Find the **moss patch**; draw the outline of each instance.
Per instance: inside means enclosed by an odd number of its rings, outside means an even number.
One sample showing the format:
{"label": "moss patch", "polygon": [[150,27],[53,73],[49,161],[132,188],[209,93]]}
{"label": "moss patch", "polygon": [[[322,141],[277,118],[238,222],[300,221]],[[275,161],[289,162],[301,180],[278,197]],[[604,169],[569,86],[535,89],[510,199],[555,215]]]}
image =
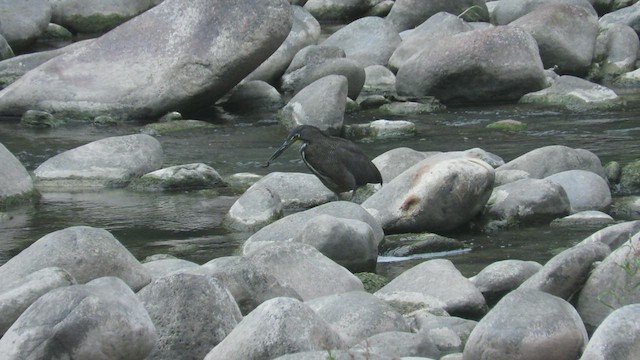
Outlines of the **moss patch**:
{"label": "moss patch", "polygon": [[389,283],[389,279],[383,276],[373,273],[365,272],[360,273],[355,274],[362,282],[366,291],[370,293],[374,293],[375,292],[384,286]]}

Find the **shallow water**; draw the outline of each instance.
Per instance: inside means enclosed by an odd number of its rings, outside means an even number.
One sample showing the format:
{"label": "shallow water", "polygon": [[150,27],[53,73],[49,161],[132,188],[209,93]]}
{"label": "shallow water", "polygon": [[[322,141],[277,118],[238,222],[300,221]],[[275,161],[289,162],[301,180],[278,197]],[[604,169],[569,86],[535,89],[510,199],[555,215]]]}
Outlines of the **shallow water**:
{"label": "shallow water", "polygon": [[[139,259],[155,253],[167,253],[201,263],[217,257],[234,254],[249,234],[230,233],[220,226],[222,218],[235,199],[235,195],[212,190],[174,193],[136,193],[121,189],[89,193],[44,193],[39,204],[10,211],[10,220],[0,221],[0,265],[46,233],[75,225],[86,225],[108,229]],[[501,156],[506,162],[534,148],[556,144],[587,149],[598,155],[604,163],[614,160],[624,163],[640,158],[638,142],[640,135],[640,102],[636,96],[628,96],[628,106],[622,111],[572,113],[519,105],[500,105],[471,108],[455,108],[429,115],[393,117],[381,117],[374,111],[364,111],[346,115],[345,123],[362,123],[382,118],[410,120],[416,122],[418,133],[414,138],[359,143],[372,158],[392,148],[404,146],[423,151],[452,151],[479,147]],[[157,137],[162,144],[165,156],[164,166],[198,162],[209,164],[224,176],[241,172],[251,172],[263,175],[271,171],[294,171],[307,172],[295,149],[287,151],[268,168],[260,167],[285,137],[286,131],[277,123],[275,114],[234,115],[218,111],[208,115],[206,120],[216,124],[216,128],[184,132]],[[472,275],[491,262],[509,258],[544,262],[560,250],[575,244],[595,230],[591,229],[566,230],[540,226],[489,234],[459,233],[449,235],[465,242],[470,249],[463,252],[437,254],[409,260],[383,259],[379,265],[379,272],[393,276],[407,268],[433,256],[450,258],[465,275]],[[0,119],[0,141],[19,158],[30,172],[46,159],[62,151],[105,137],[137,133],[143,124],[130,123],[107,127],[88,125],[70,125],[53,129],[38,129],[22,127],[16,120]],[[486,129],[486,124],[505,119],[515,119],[528,124],[528,129],[520,133],[509,133]]]}

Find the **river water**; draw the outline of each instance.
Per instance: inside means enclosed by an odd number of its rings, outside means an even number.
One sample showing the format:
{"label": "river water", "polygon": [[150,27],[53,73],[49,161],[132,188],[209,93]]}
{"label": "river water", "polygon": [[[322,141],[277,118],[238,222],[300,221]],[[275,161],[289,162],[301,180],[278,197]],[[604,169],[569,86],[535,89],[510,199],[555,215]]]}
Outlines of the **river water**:
{"label": "river water", "polygon": [[[173,193],[142,193],[119,189],[85,193],[43,193],[39,204],[11,210],[9,220],[0,221],[0,265],[43,235],[69,226],[86,225],[108,229],[140,260],[151,254],[166,253],[200,263],[222,256],[237,254],[240,246],[250,234],[231,233],[220,226],[222,218],[238,196],[225,190],[211,190]],[[640,96],[626,95],[629,104],[621,111],[598,111],[575,113],[541,108],[529,105],[494,105],[482,107],[451,108],[434,114],[403,116],[382,116],[374,111],[362,111],[345,115],[345,124],[364,123],[381,118],[410,120],[417,124],[417,136],[410,138],[359,143],[372,158],[391,149],[403,146],[422,151],[452,151],[479,147],[498,155],[507,161],[538,147],[557,144],[587,149],[599,156],[603,163],[615,160],[623,164],[640,158]],[[157,137],[162,144],[165,157],[164,166],[202,162],[214,167],[223,177],[244,171],[263,175],[271,171],[292,171],[307,172],[296,149],[290,149],[268,168],[260,167],[283,139],[287,132],[277,123],[275,113],[237,115],[215,110],[205,116],[205,120],[215,124],[215,128],[181,132]],[[427,254],[421,258],[379,262],[379,272],[391,276],[430,257],[448,257],[467,276],[473,275],[489,263],[503,259],[535,260],[543,263],[560,250],[578,242],[596,230],[592,229],[559,229],[546,226],[537,226],[489,234],[462,232],[447,235],[463,241],[468,247],[468,251],[442,254]],[[30,128],[21,126],[16,119],[0,119],[0,141],[19,158],[28,170],[32,171],[46,159],[65,150],[105,137],[138,133],[144,124],[133,122],[114,126],[68,125],[57,128]],[[486,124],[505,119],[515,119],[528,124],[527,130],[519,133],[510,133],[487,129]]]}

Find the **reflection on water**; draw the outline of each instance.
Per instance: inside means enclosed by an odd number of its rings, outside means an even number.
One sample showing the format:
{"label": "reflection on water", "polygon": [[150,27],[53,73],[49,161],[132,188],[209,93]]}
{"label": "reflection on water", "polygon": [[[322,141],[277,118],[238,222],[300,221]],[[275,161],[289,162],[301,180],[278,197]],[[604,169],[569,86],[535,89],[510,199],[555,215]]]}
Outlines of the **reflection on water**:
{"label": "reflection on water", "polygon": [[[10,211],[8,219],[0,220],[0,264],[43,235],[69,226],[86,225],[104,228],[110,231],[140,259],[155,253],[169,253],[201,263],[220,256],[231,255],[250,234],[229,233],[219,225],[235,198],[206,191],[183,193],[137,193],[119,189],[92,193],[44,193],[39,204]],[[417,124],[417,135],[412,138],[360,143],[364,150],[373,157],[393,148],[404,146],[423,151],[452,151],[479,147],[503,157],[507,161],[538,147],[557,144],[587,149],[598,155],[604,163],[614,160],[624,163],[640,158],[638,142],[640,127],[638,102],[633,100],[625,111],[613,112],[568,113],[538,109],[531,106],[510,105],[479,108],[460,108],[434,114],[384,118],[410,120]],[[219,113],[209,120],[219,126],[157,137],[163,146],[166,166],[196,162],[203,162],[217,169],[224,176],[245,171],[263,175],[270,171],[307,171],[295,150],[287,151],[267,169],[260,167],[287,134],[277,123],[274,113],[244,116]],[[449,235],[465,242],[471,250],[458,254],[445,254],[467,275],[473,274],[490,262],[506,258],[545,261],[553,255],[555,250],[570,246],[588,235],[588,230],[572,232],[544,226],[489,235],[468,233]],[[0,120],[0,141],[20,159],[30,172],[46,159],[62,151],[105,137],[137,133],[143,124],[130,123],[109,127],[98,127],[91,125],[71,125],[54,129],[34,129],[20,126],[17,121]],[[486,129],[486,124],[505,119],[520,120],[528,125],[527,130],[520,133],[509,133]],[[419,258],[405,261],[381,263],[378,271],[393,276],[407,267],[426,260]],[[347,115],[346,123],[362,123],[382,118],[372,110]]]}

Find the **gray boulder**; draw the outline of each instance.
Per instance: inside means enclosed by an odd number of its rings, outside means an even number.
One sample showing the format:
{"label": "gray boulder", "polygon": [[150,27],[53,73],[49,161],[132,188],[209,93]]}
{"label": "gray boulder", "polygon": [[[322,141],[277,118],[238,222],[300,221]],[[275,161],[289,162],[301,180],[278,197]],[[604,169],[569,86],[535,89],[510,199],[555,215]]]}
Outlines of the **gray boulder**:
{"label": "gray boulder", "polygon": [[621,8],[603,15],[599,20],[601,27],[607,27],[611,26],[615,24],[624,24],[632,27],[637,33],[640,29],[640,6],[637,2],[629,6]]}
{"label": "gray boulder", "polygon": [[373,295],[362,291],[354,291],[312,299],[304,303],[309,307],[333,329],[338,333],[348,346],[352,346],[373,335],[390,331],[398,331],[409,332],[409,327],[402,315],[385,302]]}
{"label": "gray boulder", "polygon": [[472,8],[473,11],[477,16],[476,20],[488,20],[489,16],[487,7],[485,1],[471,0],[442,0],[432,1],[410,0],[397,0],[386,18],[389,21],[400,31],[416,27],[435,14],[441,12],[446,12],[457,16]]}
{"label": "gray boulder", "polygon": [[579,295],[576,307],[588,330],[593,330],[613,311],[626,305],[640,303],[640,288],[636,285],[640,283],[640,273],[638,266],[638,249],[640,249],[640,233],[637,233],[626,242],[604,259],[589,276]]}
{"label": "gray boulder", "polygon": [[631,193],[640,193],[640,160],[636,160],[625,165],[622,169],[620,180],[620,186],[624,192]]}
{"label": "gray boulder", "polygon": [[291,288],[297,292],[304,301],[328,295],[352,291],[364,291],[363,283],[348,270],[334,262],[309,245],[289,242],[275,242],[251,252],[247,257],[260,271],[274,276],[282,286]]}
{"label": "gray boulder", "polygon": [[[362,207],[369,211],[388,233],[429,231],[434,232],[451,230],[465,224],[481,211],[490,196],[494,178],[493,168],[481,160],[470,158],[457,158],[441,160],[437,156],[422,161],[403,172],[362,203]],[[452,197],[452,193],[457,195]]]}
{"label": "gray boulder", "polygon": [[266,301],[245,317],[224,340],[210,351],[203,360],[255,360],[272,359],[284,354],[313,350],[323,350],[340,348],[345,347],[339,335],[323,320],[307,306],[299,301],[291,298],[281,297]]}
{"label": "gray boulder", "polygon": [[[369,351],[358,351],[351,349],[347,350],[335,349],[330,350],[305,351],[284,355],[276,358],[273,360],[327,360],[328,356],[332,360],[395,360],[397,357],[384,356],[379,354],[372,353]],[[431,360],[429,359],[419,358],[413,360]],[[407,358],[406,360],[411,360],[411,358]]]}
{"label": "gray boulder", "polygon": [[598,36],[597,47],[599,44],[602,49],[602,54],[596,53],[597,59],[600,64],[600,73],[597,75],[602,79],[608,79],[635,70],[635,64],[640,46],[640,42],[637,34],[634,29],[624,24],[616,23],[602,30]]}
{"label": "gray boulder", "polygon": [[320,44],[324,46],[335,46],[343,49],[346,55],[346,57],[357,61],[363,68],[372,65],[381,65],[386,66],[391,56],[402,40],[397,31],[389,22],[379,17],[372,16],[359,19],[352,22],[334,33]]}
{"label": "gray boulder", "polygon": [[[233,7],[223,6],[224,2],[217,0],[198,0],[189,2],[188,7],[180,0],[167,0],[71,53],[55,58],[33,70],[0,92],[0,115],[20,115],[30,109],[59,113],[71,118],[86,119],[101,115],[109,115],[115,118],[151,118],[161,116],[169,111],[180,110],[211,104],[224,95],[276,50],[288,34],[291,26],[291,7],[287,1],[281,0],[235,2]],[[176,12],[184,15],[176,18]]]}
{"label": "gray boulder", "polygon": [[585,74],[587,69],[591,65],[594,55],[596,40],[599,29],[596,14],[582,6],[563,4],[550,3],[538,7],[529,13],[512,22],[510,26],[520,27],[528,32],[535,38],[539,48],[542,61],[545,68],[557,67],[557,72],[565,74]]}
{"label": "gray boulder", "polygon": [[523,16],[533,11],[539,7],[550,3],[574,5],[583,7],[589,11],[592,15],[597,16],[597,14],[591,3],[593,1],[585,0],[508,0],[499,2],[495,5],[491,15],[491,23],[499,25],[506,25]]}
{"label": "gray boulder", "polygon": [[58,267],[66,271],[80,284],[105,276],[115,276],[120,278],[136,292],[150,281],[149,274],[128,250],[106,230],[82,226],[77,226],[61,230],[45,235],[0,267],[0,278],[4,279],[0,286],[0,291],[6,291],[5,287],[34,272],[49,267]]}
{"label": "gray boulder", "polygon": [[420,319],[419,324],[417,324],[417,333],[422,337],[429,339],[436,344],[437,348],[444,353],[458,352],[461,353],[471,332],[477,325],[477,321],[451,316],[427,316]]}
{"label": "gray boulder", "polygon": [[191,190],[213,188],[226,186],[226,184],[220,175],[214,168],[202,163],[193,163],[189,164],[178,165],[160,169],[148,173],[139,178],[134,179],[129,186],[134,189],[145,191],[162,191],[185,190]]}
{"label": "gray boulder", "polygon": [[344,50],[341,48],[333,46],[313,45],[309,45],[297,52],[291,61],[285,72],[286,75],[307,65],[319,64],[329,59],[344,58],[346,57]]}
{"label": "gray boulder", "polygon": [[[7,42],[5,38],[0,34],[0,62],[10,58],[15,57],[15,55],[9,44]],[[3,82],[0,77],[0,90],[3,86]]]}
{"label": "gray boulder", "polygon": [[607,181],[600,176],[593,172],[584,170],[569,170],[553,174],[544,179],[562,186],[567,194],[571,207],[571,212],[576,213],[581,211],[592,210],[607,211],[612,201],[611,194]]}
{"label": "gray boulder", "polygon": [[581,357],[580,360],[613,359],[633,359],[640,358],[640,324],[640,304],[633,304],[624,306],[616,310],[607,317],[594,332]]}
{"label": "gray boulder", "polygon": [[489,304],[494,304],[505,295],[509,292],[517,288],[524,282],[542,268],[542,265],[536,262],[511,259],[494,262],[487,266],[476,275],[469,279],[481,292]]}
{"label": "gray boulder", "polygon": [[397,292],[416,292],[431,296],[444,302],[446,311],[452,315],[469,316],[478,316],[484,314],[486,307],[485,299],[477,288],[457,270],[450,260],[441,259],[427,261],[415,266],[401,274],[375,293],[377,296]]}
{"label": "gray boulder", "polygon": [[35,169],[34,173],[37,186],[50,190],[75,189],[92,189],[108,187],[118,187],[126,185],[133,178],[159,169],[162,163],[163,153],[159,141],[149,135],[141,134],[111,137],[95,141],[61,153],[47,160]]}
{"label": "gray boulder", "polygon": [[494,360],[518,359],[522,360],[539,359],[576,359],[588,342],[587,333],[578,314],[570,304],[562,299],[543,292],[531,289],[519,289],[508,294],[485,316],[481,319],[470,335],[464,350],[463,359],[473,359],[490,358]]}
{"label": "gray boulder", "polygon": [[287,37],[273,54],[245,78],[245,80],[261,80],[271,84],[276,84],[284,73],[294,57],[301,49],[309,45],[316,44],[320,36],[321,28],[318,22],[307,10],[297,6],[292,6],[293,12],[293,24]]}
{"label": "gray boulder", "polygon": [[236,200],[229,210],[224,219],[223,224],[226,228],[239,231],[256,231],[265,226],[283,217],[283,202],[278,194],[266,186],[255,185],[248,189]]}
{"label": "gray boulder", "polygon": [[360,354],[372,353],[381,356],[386,356],[396,359],[438,359],[442,353],[438,348],[435,342],[440,339],[436,337],[431,337],[404,331],[389,331],[370,336],[351,348],[350,350]]}
{"label": "gray boulder", "polygon": [[149,359],[202,359],[208,352],[228,335],[242,318],[239,308],[228,290],[217,280],[208,276],[180,273],[156,279],[139,291],[137,295],[144,306],[156,327],[157,339],[153,352],[149,355]]}
{"label": "gray boulder", "polygon": [[526,94],[520,98],[519,102],[527,104],[540,104],[544,105],[564,108],[572,111],[581,112],[597,109],[617,109],[622,107],[624,100],[620,97],[610,88],[576,77],[568,75],[563,75],[553,80],[550,86],[544,89]]}
{"label": "gray boulder", "polygon": [[296,94],[313,82],[329,75],[342,75],[348,79],[348,87],[347,96],[353,100],[356,100],[361,91],[365,81],[365,74],[364,67],[354,60],[345,58],[329,58],[319,62],[312,62],[296,70],[290,72],[282,77],[282,81],[281,88],[285,93]]}
{"label": "gray boulder", "polygon": [[495,180],[494,184],[496,187],[510,183],[520,180],[527,179],[531,177],[529,173],[523,170],[508,170],[497,169],[495,172]]}
{"label": "gray boulder", "polygon": [[[562,145],[552,145],[535,149],[512,160],[506,164],[499,167],[496,171],[507,170],[522,170],[527,172],[533,178],[541,179],[560,172],[564,171],[577,169],[591,171],[605,178],[604,171],[599,158],[593,153],[587,150],[570,148]],[[553,162],[548,160],[553,158]]]}
{"label": "gray boulder", "polygon": [[224,108],[231,111],[246,113],[247,112],[257,112],[272,111],[280,109],[284,104],[284,100],[278,90],[269,84],[261,80],[250,80],[241,83],[237,87],[233,89],[228,99],[223,104]]}
{"label": "gray boulder", "polygon": [[397,95],[415,97],[434,96],[444,102],[462,102],[515,101],[525,94],[545,88],[546,82],[536,40],[522,29],[515,27],[490,27],[483,29],[466,32],[453,36],[443,37],[406,61],[398,70],[396,78]]}
{"label": "gray boulder", "polygon": [[381,154],[372,160],[381,173],[384,184],[387,184],[393,179],[411,167],[428,157],[429,153],[422,152],[406,147],[401,147],[392,149]]}
{"label": "gray boulder", "polygon": [[14,50],[20,50],[32,44],[46,30],[48,25],[51,20],[51,5],[49,1],[45,0],[28,0],[22,1],[2,0],[0,3],[0,33]]}
{"label": "gray boulder", "polygon": [[610,214],[617,219],[626,220],[640,220],[640,196],[624,196],[620,197],[614,197],[611,207]]}
{"label": "gray boulder", "polygon": [[550,226],[557,227],[591,228],[598,229],[616,222],[609,214],[607,214],[601,211],[593,210],[586,210],[584,211],[577,212],[565,217],[556,219],[551,222]]}
{"label": "gray boulder", "polygon": [[152,350],[156,339],[156,330],[146,310],[131,289],[120,279],[113,277],[95,279],[85,285],[74,285],[52,290],[38,299],[22,314],[0,340],[0,351],[5,359],[68,359],[125,360],[146,359]]}
{"label": "gray boulder", "polygon": [[567,300],[580,289],[588,277],[594,263],[603,260],[610,252],[609,247],[601,243],[591,243],[570,248],[553,257],[538,271],[521,284],[519,288],[540,290]]}
{"label": "gray boulder", "polygon": [[284,125],[286,129],[291,130],[300,125],[312,125],[324,131],[334,134],[339,134],[343,124],[347,98],[348,86],[347,78],[341,75],[328,75],[317,80],[300,90],[284,107],[279,115],[280,123]]}
{"label": "gray boulder", "polygon": [[365,68],[365,82],[362,89],[362,94],[374,94],[391,95],[395,94],[395,90],[396,82],[394,73],[386,67],[382,65],[370,65]]}
{"label": "gray boulder", "polygon": [[640,221],[629,221],[609,226],[594,233],[581,241],[578,245],[599,242],[609,246],[610,250],[613,251],[631,238],[636,233],[640,232]]}
{"label": "gray boulder", "polygon": [[342,21],[354,19],[361,16],[371,7],[374,2],[367,0],[308,0],[304,5],[304,9],[308,11],[316,18],[322,21]]}
{"label": "gray boulder", "polygon": [[56,267],[49,267],[34,272],[20,279],[15,283],[8,286],[3,286],[5,290],[0,293],[0,334],[4,334],[18,317],[34,302],[43,295],[54,289],[75,284],[75,280],[63,269]]}
{"label": "gray boulder", "polygon": [[5,208],[13,204],[22,202],[31,198],[37,194],[31,177],[25,168],[21,163],[4,145],[0,143],[0,208]]}
{"label": "gray boulder", "polygon": [[153,280],[176,272],[180,272],[186,269],[197,267],[200,266],[193,262],[181,259],[173,258],[167,258],[163,259],[159,259],[143,263],[143,267],[147,270]]}
{"label": "gray boulder", "polygon": [[52,12],[51,17],[51,21],[75,32],[82,33],[92,33],[97,34],[106,32],[156,5],[157,1],[153,0],[118,1],[112,0],[107,1],[101,0],[56,0],[51,2]]}

